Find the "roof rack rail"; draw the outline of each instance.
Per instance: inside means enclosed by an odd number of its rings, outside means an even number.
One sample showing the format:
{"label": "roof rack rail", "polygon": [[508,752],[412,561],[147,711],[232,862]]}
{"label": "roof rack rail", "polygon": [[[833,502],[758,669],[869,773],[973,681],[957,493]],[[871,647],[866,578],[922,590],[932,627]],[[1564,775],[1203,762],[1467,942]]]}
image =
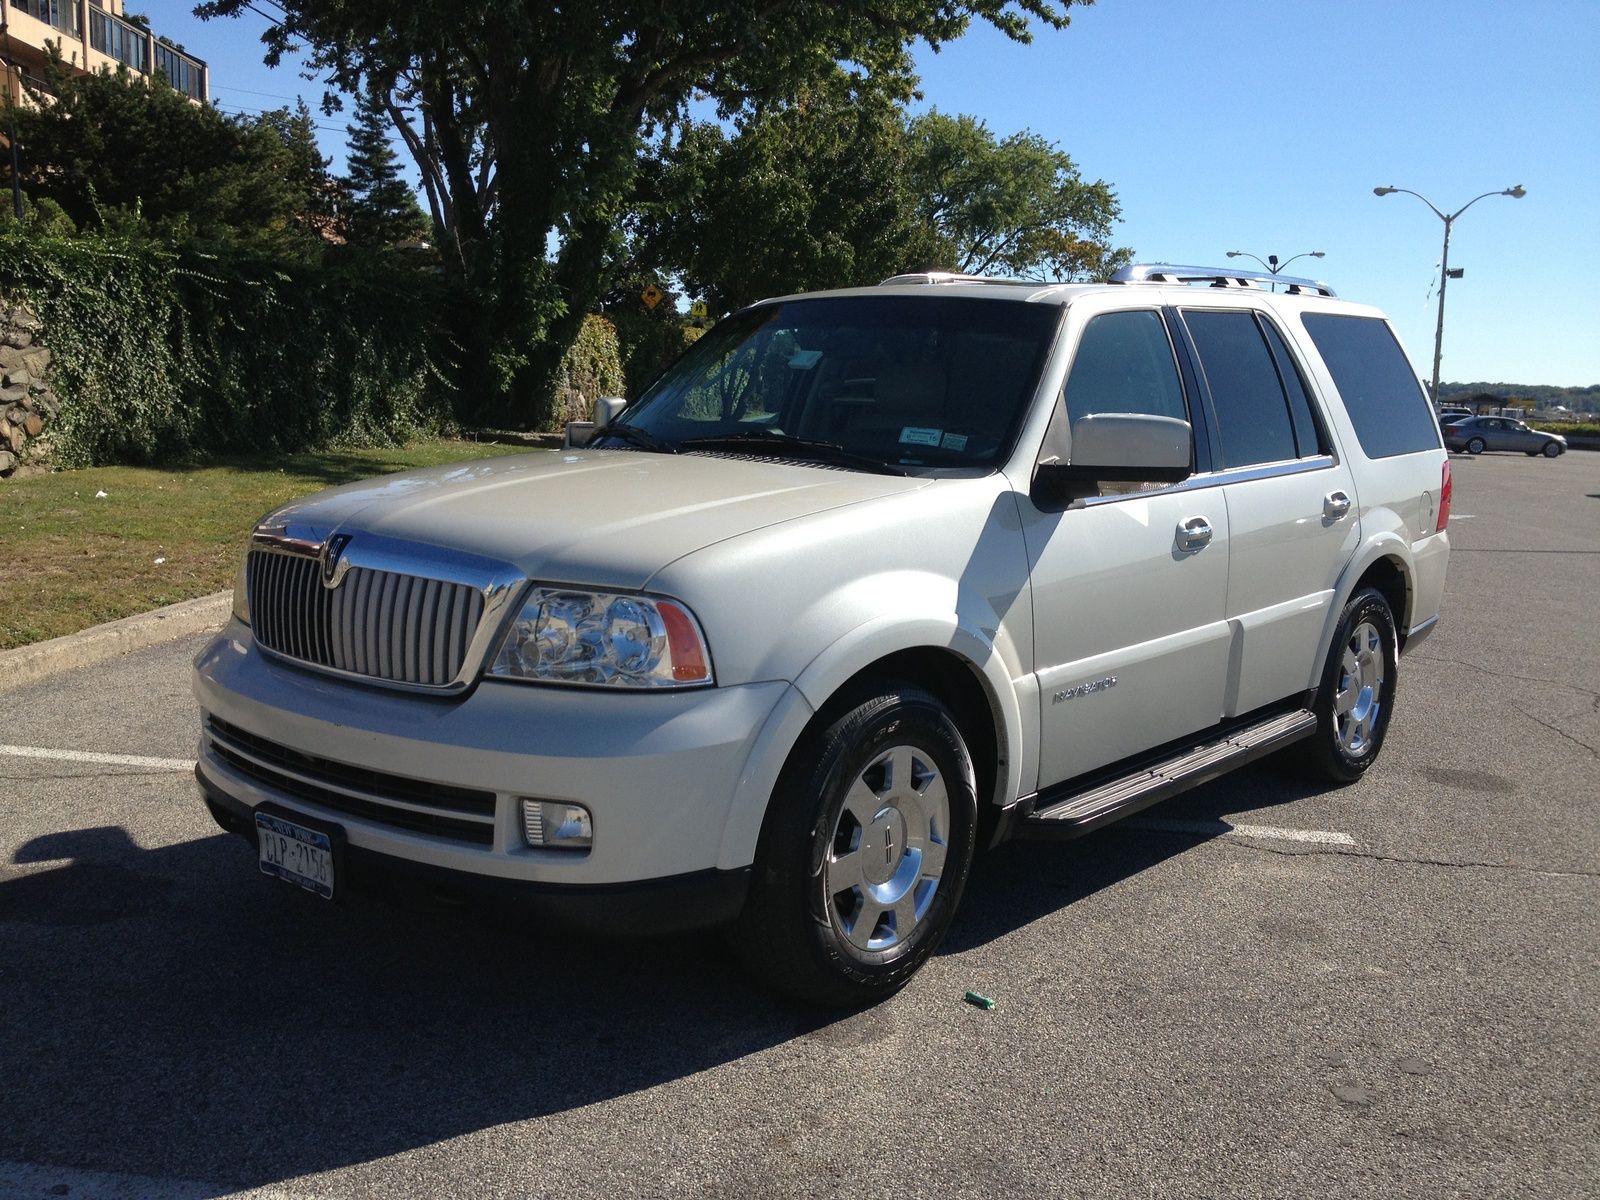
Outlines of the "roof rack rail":
{"label": "roof rack rail", "polygon": [[1112,277],[1112,283],[1203,284],[1214,287],[1261,290],[1263,285],[1284,285],[1288,293],[1295,295],[1312,294],[1333,298],[1337,295],[1328,283],[1307,278],[1286,276],[1256,271],[1242,271],[1226,268],[1175,265],[1160,263],[1145,263],[1121,267]]}
{"label": "roof rack rail", "polygon": [[896,275],[882,280],[878,286],[905,285],[928,285],[968,283],[1010,286],[1045,287],[1054,286],[1042,281],[941,271],[927,271]]}

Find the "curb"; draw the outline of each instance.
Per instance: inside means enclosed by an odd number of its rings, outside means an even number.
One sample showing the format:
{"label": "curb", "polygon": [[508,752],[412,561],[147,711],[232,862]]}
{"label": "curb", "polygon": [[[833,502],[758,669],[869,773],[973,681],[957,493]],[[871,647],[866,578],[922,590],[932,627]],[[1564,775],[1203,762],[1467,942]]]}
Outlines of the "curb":
{"label": "curb", "polygon": [[127,653],[216,628],[225,623],[231,610],[232,593],[225,591],[196,599],[188,600],[31,645],[0,652],[0,694],[69,670],[90,666]]}

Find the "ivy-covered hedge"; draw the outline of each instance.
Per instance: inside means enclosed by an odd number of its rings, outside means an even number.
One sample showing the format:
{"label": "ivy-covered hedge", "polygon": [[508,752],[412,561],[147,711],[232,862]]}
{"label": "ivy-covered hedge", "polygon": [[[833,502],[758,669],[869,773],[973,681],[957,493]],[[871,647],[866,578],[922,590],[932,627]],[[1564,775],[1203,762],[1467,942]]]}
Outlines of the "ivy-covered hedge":
{"label": "ivy-covered hedge", "polygon": [[590,315],[585,318],[577,340],[566,352],[561,362],[555,388],[556,395],[550,432],[562,432],[567,421],[588,420],[593,416],[595,399],[624,395],[624,375],[619,349],[617,331],[611,321],[602,316]]}
{"label": "ivy-covered hedge", "polygon": [[355,256],[313,265],[238,256],[223,260],[140,240],[105,236],[53,236],[15,227],[0,230],[0,293],[26,301],[39,317],[54,356],[53,383],[63,403],[51,437],[53,459],[61,466],[140,462],[347,444],[389,444],[449,424],[448,348],[437,329],[443,298],[432,272],[394,256]]}

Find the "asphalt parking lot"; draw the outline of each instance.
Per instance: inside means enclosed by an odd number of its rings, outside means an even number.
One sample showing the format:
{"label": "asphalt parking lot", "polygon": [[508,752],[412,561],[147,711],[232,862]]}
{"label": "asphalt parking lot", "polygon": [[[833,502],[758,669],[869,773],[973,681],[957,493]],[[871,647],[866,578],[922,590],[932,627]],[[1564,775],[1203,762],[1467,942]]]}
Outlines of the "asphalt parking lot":
{"label": "asphalt parking lot", "polygon": [[[980,862],[947,945],[904,993],[878,1008],[841,1019],[799,1009],[754,988],[715,940],[593,944],[470,913],[317,902],[259,876],[249,847],[217,830],[197,800],[188,769],[197,734],[187,666],[204,639],[177,642],[0,696],[0,1196],[306,1196],[1575,1196],[1600,1195],[1600,489],[1600,455],[1573,453],[1552,462],[1507,454],[1455,459],[1455,544],[1443,623],[1403,665],[1395,720],[1381,763],[1355,788],[1319,791],[1270,762],[1160,806],[1143,821],[1070,844],[1013,843]],[[995,997],[994,1012],[962,1003],[967,988]]]}

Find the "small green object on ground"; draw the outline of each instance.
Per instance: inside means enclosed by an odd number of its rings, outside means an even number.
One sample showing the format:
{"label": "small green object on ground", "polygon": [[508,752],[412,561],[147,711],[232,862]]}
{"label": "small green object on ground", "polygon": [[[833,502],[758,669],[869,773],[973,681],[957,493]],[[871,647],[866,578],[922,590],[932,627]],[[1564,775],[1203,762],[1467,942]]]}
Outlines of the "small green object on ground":
{"label": "small green object on ground", "polygon": [[965,994],[964,998],[968,1003],[986,1010],[994,1010],[996,1006],[996,1000],[977,992],[969,990]]}

